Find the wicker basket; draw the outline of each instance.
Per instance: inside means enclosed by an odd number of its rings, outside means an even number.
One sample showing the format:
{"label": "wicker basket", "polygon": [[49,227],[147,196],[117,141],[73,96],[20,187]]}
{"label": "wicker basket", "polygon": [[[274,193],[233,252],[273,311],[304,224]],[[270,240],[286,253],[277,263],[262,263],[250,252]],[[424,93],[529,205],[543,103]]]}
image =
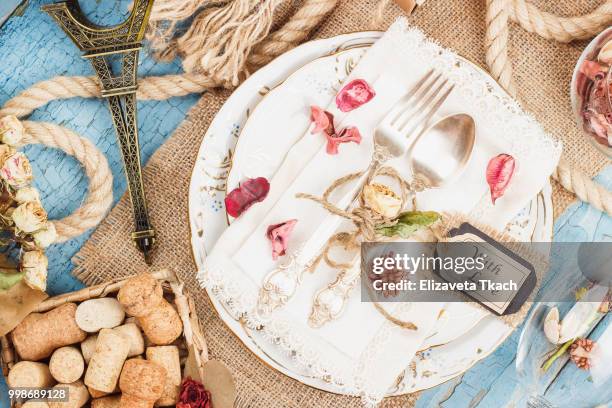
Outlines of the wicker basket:
{"label": "wicker basket", "polygon": [[[177,343],[181,354],[181,362],[183,369],[189,356],[195,364],[189,364],[198,368],[198,378],[203,378],[203,364],[208,361],[208,351],[195,310],[194,303],[185,290],[184,285],[173,272],[165,270],[151,274],[161,282],[165,298],[175,305],[183,324],[183,334]],[[126,280],[133,276],[129,276],[84,289],[50,298],[42,302],[34,312],[39,313],[46,312],[68,302],[82,302],[89,299],[115,296]],[[19,361],[19,356],[15,352],[11,343],[10,334],[0,338],[2,350],[0,361],[3,374],[6,378],[11,368]]]}

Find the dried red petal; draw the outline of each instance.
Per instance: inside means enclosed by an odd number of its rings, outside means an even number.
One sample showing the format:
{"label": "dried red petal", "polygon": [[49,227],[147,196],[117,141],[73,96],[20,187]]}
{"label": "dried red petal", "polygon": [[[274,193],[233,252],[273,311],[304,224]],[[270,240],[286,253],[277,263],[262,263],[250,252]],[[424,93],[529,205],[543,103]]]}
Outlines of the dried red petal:
{"label": "dried red petal", "polygon": [[298,220],[296,219],[292,219],[282,223],[271,225],[268,228],[266,234],[267,238],[271,241],[272,247],[272,256],[273,260],[277,260],[279,256],[285,256],[289,238]]}
{"label": "dried red petal", "polygon": [[336,97],[336,106],[343,112],[348,112],[357,108],[370,101],[376,94],[372,87],[363,79],[356,79],[351,81],[342,88]]}
{"label": "dried red petal", "polygon": [[362,138],[359,130],[355,127],[349,127],[342,129],[339,135],[326,135],[328,144],[327,142],[326,152],[331,155],[338,154],[338,146],[343,143],[354,142],[360,144]]}
{"label": "dried red petal", "polygon": [[225,198],[225,203],[226,211],[230,216],[235,217],[239,216],[252,205],[265,199],[270,189],[270,185],[267,179],[263,177],[259,177],[254,179],[249,179],[239,185],[239,187],[231,191]]}
{"label": "dried red petal", "polygon": [[510,154],[500,154],[490,160],[487,166],[486,173],[486,180],[490,188],[492,201],[495,205],[496,200],[503,195],[511,180],[515,170],[515,160]]}
{"label": "dried red petal", "polygon": [[176,405],[176,408],[211,408],[211,399],[210,392],[205,389],[203,385],[199,382],[188,377],[183,380],[181,386],[181,390],[179,396],[179,400]]}
{"label": "dried red petal", "polygon": [[311,132],[313,134],[324,132],[328,134],[332,134],[336,132],[335,131],[333,122],[334,118],[332,114],[328,112],[317,106],[313,105],[311,108],[311,119],[315,124],[315,126]]}

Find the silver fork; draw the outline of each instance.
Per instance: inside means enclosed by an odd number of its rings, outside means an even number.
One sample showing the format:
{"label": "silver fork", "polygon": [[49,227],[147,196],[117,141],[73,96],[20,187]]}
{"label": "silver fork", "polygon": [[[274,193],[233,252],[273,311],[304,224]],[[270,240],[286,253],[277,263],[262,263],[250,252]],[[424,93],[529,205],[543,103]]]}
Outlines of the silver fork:
{"label": "silver fork", "polygon": [[[374,138],[374,150],[371,164],[354,186],[353,194],[346,195],[336,204],[338,208],[349,209],[355,201],[364,185],[378,167],[389,159],[403,155],[414,141],[426,130],[428,123],[453,90],[454,85],[447,86],[449,81],[440,74],[431,69],[400,101],[384,118],[376,128]],[[312,236],[300,249],[289,255],[289,262],[281,265],[266,275],[263,280],[258,299],[257,310],[262,317],[285,305],[295,293],[302,280],[304,272],[309,269],[329,237],[336,231],[343,219],[330,213],[329,219],[324,219]],[[313,305],[313,314],[317,315],[318,325],[332,319],[335,314],[339,314],[343,310],[331,311],[329,303],[322,300],[326,288],[337,294],[340,288],[329,285],[316,293],[315,304],[319,311]],[[335,284],[347,281],[342,279]],[[326,319],[327,314],[330,318]]]}

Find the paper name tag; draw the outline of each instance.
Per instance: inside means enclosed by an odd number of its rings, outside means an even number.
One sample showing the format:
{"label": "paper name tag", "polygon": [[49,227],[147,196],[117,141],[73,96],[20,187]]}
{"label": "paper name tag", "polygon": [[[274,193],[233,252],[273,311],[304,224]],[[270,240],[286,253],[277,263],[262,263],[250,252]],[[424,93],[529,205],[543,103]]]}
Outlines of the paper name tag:
{"label": "paper name tag", "polygon": [[499,316],[516,313],[526,301],[536,286],[537,280],[535,269],[532,264],[506,247],[482,231],[468,223],[464,223],[449,232],[449,238],[444,242],[438,243],[436,250],[438,255],[443,257],[460,258],[470,257],[481,261],[475,263],[479,266],[460,273],[448,269],[434,270],[441,278],[448,282],[474,282],[475,290],[467,290],[461,291]]}

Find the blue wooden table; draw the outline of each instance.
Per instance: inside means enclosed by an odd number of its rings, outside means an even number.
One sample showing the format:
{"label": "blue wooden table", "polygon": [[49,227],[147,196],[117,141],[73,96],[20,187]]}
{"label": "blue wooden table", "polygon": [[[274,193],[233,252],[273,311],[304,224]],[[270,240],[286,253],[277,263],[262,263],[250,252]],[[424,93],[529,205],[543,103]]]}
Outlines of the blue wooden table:
{"label": "blue wooden table", "polygon": [[[77,49],[53,21],[40,10],[40,5],[51,2],[46,0],[31,0],[23,15],[12,17],[0,30],[0,105],[36,82],[58,75],[92,75],[89,62],[81,58]],[[460,377],[423,393],[418,402],[417,407],[499,407],[508,405],[512,399],[517,397],[515,390],[516,378],[514,363],[519,329],[497,351]],[[116,201],[127,188],[107,106],[99,100],[74,99],[69,101],[53,102],[35,112],[30,119],[62,124],[89,138],[105,153],[114,176],[113,193]],[[53,219],[61,218],[69,214],[80,205],[87,189],[87,180],[78,163],[61,152],[36,146],[25,148],[34,166],[35,184],[41,191],[44,205]],[[147,161],[150,156],[171,134],[197,99],[196,95],[157,102],[151,101],[138,103],[138,116],[143,160]],[[557,220],[555,227],[555,241],[599,241],[612,234],[612,219],[583,204],[575,204]],[[71,258],[89,237],[88,233],[61,245],[49,247],[49,291],[51,295],[79,289],[82,285],[69,274],[72,268]],[[98,0],[80,2],[89,19],[102,25],[116,24],[127,17],[128,0]],[[139,76],[157,75],[180,72],[180,66],[177,62],[170,64],[155,63],[144,50],[139,67]],[[612,167],[599,176],[600,181],[612,189]],[[0,381],[0,408],[8,408],[5,385]],[[553,385],[562,391],[573,384],[560,383]]]}

